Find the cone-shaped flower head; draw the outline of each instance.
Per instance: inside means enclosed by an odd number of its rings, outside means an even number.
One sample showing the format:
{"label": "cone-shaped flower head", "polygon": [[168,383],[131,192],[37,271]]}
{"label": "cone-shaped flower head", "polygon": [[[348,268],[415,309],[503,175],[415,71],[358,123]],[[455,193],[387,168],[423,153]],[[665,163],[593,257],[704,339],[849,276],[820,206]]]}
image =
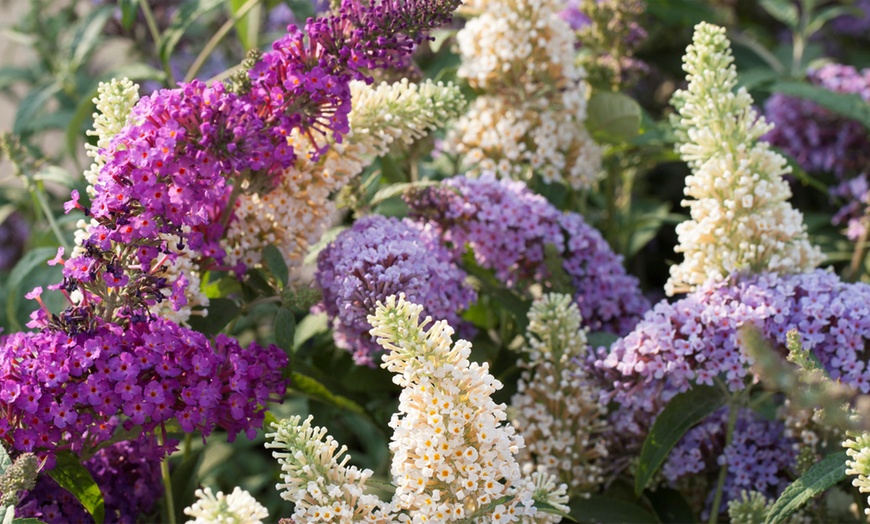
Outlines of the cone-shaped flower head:
{"label": "cone-shaped flower head", "polygon": [[272,453],[281,465],[281,483],[275,487],[281,492],[281,497],[296,504],[292,518],[297,524],[332,522],[366,522],[385,523],[392,522],[386,504],[375,496],[364,493],[365,484],[374,472],[360,469],[346,465],[351,456],[345,454],[347,446],[340,446],[327,432],[325,428],[311,425],[313,417],[309,416],[304,422],[298,415],[272,424],[276,431],[265,436],[273,441],[265,443],[266,448],[278,449]]}
{"label": "cone-shaped flower head", "polygon": [[689,84],[687,90],[676,91],[672,101],[679,114],[672,118],[678,140],[677,150],[693,171],[686,181],[685,194],[694,200],[684,200],[682,204],[690,209],[691,219],[677,226],[679,241],[677,251],[685,254],[683,262],[671,267],[671,277],[665,289],[670,294],[694,288],[710,278],[721,280],[738,271],[790,273],[810,271],[823,260],[820,250],[809,243],[801,213],[792,208],[787,201],[791,193],[782,175],[790,172],[785,159],[758,139],[772,128],[752,107],[753,100],[744,87],[736,90],[737,74],[724,29],[702,22],[696,26],[693,44],[688,47],[683,63]]}
{"label": "cone-shaped flower head", "polygon": [[518,385],[518,391],[511,399],[512,423],[524,438],[526,445],[520,452],[518,460],[557,475],[575,493],[589,493],[603,481],[601,461],[607,454],[602,433],[605,423],[606,406],[599,401],[599,392],[576,364],[576,360],[585,356],[589,349],[579,310],[569,295],[547,294],[534,302],[529,312],[529,323],[525,350],[529,356],[529,361],[520,360],[517,365],[523,370]]}
{"label": "cone-shaped flower head", "polygon": [[462,340],[452,343],[453,329],[444,321],[435,322],[425,329],[431,318],[420,321],[422,307],[408,302],[402,296],[389,296],[369,319],[373,327],[371,333],[388,352],[383,358],[383,367],[395,373],[394,382],[404,388],[400,397],[399,411],[389,422],[394,431],[390,447],[393,454],[392,475],[396,491],[394,503],[414,516],[414,522],[449,522],[453,521],[508,522],[536,513],[532,503],[534,483],[522,477],[520,468],[514,456],[523,444],[522,439],[509,424],[505,424],[505,405],[496,405],[490,396],[503,385],[488,372],[488,365],[469,362],[471,343]]}

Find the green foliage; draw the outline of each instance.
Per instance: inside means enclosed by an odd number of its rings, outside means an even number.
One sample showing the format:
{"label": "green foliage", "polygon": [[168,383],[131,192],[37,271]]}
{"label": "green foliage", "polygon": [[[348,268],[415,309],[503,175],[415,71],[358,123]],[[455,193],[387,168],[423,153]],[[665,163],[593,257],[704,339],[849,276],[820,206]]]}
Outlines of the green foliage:
{"label": "green foliage", "polygon": [[47,473],[64,489],[70,492],[84,507],[94,519],[96,524],[102,524],[105,516],[104,499],[99,487],[91,475],[82,465],[78,458],[70,452],[57,452],[56,457],[56,467]]}
{"label": "green foliage", "polygon": [[727,398],[722,388],[714,386],[694,386],[693,388],[674,397],[656,419],[643,444],[637,469],[635,483],[635,492],[638,496],[649,483],[653,475],[664,462],[672,449],[689,429],[725,404]]}
{"label": "green foliage", "polygon": [[593,495],[587,498],[576,498],[570,502],[571,509],[570,514],[577,522],[584,523],[617,524],[647,524],[660,522],[656,516],[636,503],[629,500],[607,496]]}
{"label": "green foliage", "polygon": [[798,479],[786,488],[770,509],[765,524],[772,524],[782,522],[792,513],[813,498],[846,478],[846,468],[845,464],[848,457],[845,451],[839,451],[830,454],[814,465]]}
{"label": "green foliage", "polygon": [[586,127],[596,139],[614,143],[621,143],[629,141],[638,135],[641,121],[641,110],[636,101],[621,93],[599,92],[594,94],[588,102]]}

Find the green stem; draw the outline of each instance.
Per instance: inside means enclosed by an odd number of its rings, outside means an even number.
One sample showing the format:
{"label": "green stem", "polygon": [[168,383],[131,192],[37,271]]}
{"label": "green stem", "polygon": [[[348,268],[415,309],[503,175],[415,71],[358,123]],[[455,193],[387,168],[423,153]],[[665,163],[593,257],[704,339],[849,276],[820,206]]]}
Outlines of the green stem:
{"label": "green stem", "polygon": [[186,433],[184,442],[183,451],[183,461],[187,461],[190,455],[191,450],[192,438],[192,433]]}
{"label": "green stem", "polygon": [[[717,522],[723,495],[724,485],[727,476],[728,468],[727,460],[723,465],[719,473],[712,507],[708,523],[713,524]],[[731,445],[741,403],[739,402],[732,402],[729,408],[729,417],[726,437],[725,450]],[[742,394],[739,396],[742,398]]]}
{"label": "green stem", "polygon": [[850,263],[848,278],[849,282],[856,282],[859,278],[861,274],[863,266],[862,262],[863,262],[865,255],[865,249],[868,239],[870,236],[870,219],[865,216],[863,220],[864,224],[864,230],[861,236],[856,243]]}
{"label": "green stem", "polygon": [[[153,12],[148,2],[146,1],[142,1],[138,3],[142,8],[143,14],[155,45],[156,52],[159,58],[162,38]],[[175,79],[168,61],[161,58],[161,62],[166,75],[167,85],[171,86],[175,86]]]}
{"label": "green stem", "polygon": [[63,235],[56,221],[49,205],[46,199],[41,186],[38,183],[35,187],[31,186],[31,193],[37,201],[53,233],[56,237],[60,245],[63,246],[66,253],[70,253],[70,247]]}
{"label": "green stem", "polygon": [[184,78],[184,82],[189,82],[193,80],[208,57],[223,38],[232,28],[234,24],[251,10],[259,4],[261,0],[249,0],[225,22],[211,38],[206,44],[193,63]]}
{"label": "green stem", "polygon": [[[164,498],[166,506],[168,524],[176,524],[176,519],[173,495],[168,461],[170,457],[166,456],[161,462],[161,475],[165,493]],[[163,431],[157,431],[156,434],[158,443],[162,448],[163,444]]]}

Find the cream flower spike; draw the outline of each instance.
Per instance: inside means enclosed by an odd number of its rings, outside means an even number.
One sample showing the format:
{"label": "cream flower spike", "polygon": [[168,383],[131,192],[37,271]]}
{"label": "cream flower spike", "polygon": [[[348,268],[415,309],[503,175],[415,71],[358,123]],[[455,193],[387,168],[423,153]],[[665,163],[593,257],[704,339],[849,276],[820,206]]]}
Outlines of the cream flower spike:
{"label": "cream flower spike", "polygon": [[[846,464],[846,474],[857,476],[852,480],[852,485],[858,488],[860,492],[865,494],[870,493],[870,433],[864,433],[850,438],[843,442],[843,446],[846,450],[848,457]],[[870,516],[870,509],[865,509],[865,514]],[[868,497],[868,503],[870,503],[870,497]]]}
{"label": "cream flower spike", "polygon": [[513,522],[521,518],[531,521],[537,511],[533,506],[534,482],[524,477],[514,456],[523,445],[522,439],[506,421],[505,406],[495,404],[490,395],[503,386],[488,371],[488,365],[469,362],[471,343],[461,340],[452,344],[453,329],[443,321],[432,322],[428,317],[420,323],[421,306],[409,302],[401,295],[388,297],[368,319],[373,327],[371,334],[388,353],[384,355],[382,366],[397,374],[393,380],[404,388],[400,396],[399,413],[394,415],[390,423],[394,431],[390,446],[393,456],[391,472],[396,491],[393,503],[413,517],[412,522]]}
{"label": "cream flower spike", "polygon": [[203,489],[197,489],[195,493],[198,500],[192,505],[184,509],[184,513],[194,519],[188,520],[186,524],[262,524],[262,519],[268,518],[268,511],[260,504],[246,491],[237,486],[229,496],[220,491],[215,495],[209,487]]}
{"label": "cream flower spike", "polygon": [[447,136],[447,149],[462,156],[463,165],[473,177],[490,171],[500,178],[528,179],[535,173],[546,183],[563,183],[577,189],[591,188],[603,175],[601,167],[602,152],[585,127],[588,91],[585,70],[575,64],[575,33],[560,12],[566,7],[561,0],[469,0],[462,7],[467,14],[477,14],[456,34],[457,44],[462,62],[457,74],[481,93]]}
{"label": "cream flower spike", "polygon": [[278,450],[272,453],[281,466],[281,483],[276,486],[283,499],[293,502],[295,507],[292,517],[297,524],[332,522],[348,523],[363,522],[386,524],[394,522],[389,506],[374,495],[365,493],[365,483],[373,473],[370,469],[363,470],[347,465],[350,455],[344,455],[347,448],[338,444],[327,432],[325,428],[311,425],[312,415],[303,421],[298,415],[272,424],[276,431],[265,436],[273,441],[265,443],[266,448]]}
{"label": "cream flower spike", "polygon": [[522,371],[516,394],[512,397],[509,411],[512,423],[523,437],[526,445],[518,455],[518,459],[526,470],[543,470],[554,475],[571,490],[572,495],[587,496],[604,482],[602,462],[608,455],[604,440],[600,435],[606,427],[606,406],[599,400],[599,392],[581,372],[575,360],[585,355],[589,350],[580,312],[570,295],[552,293],[545,295],[533,303],[528,314],[529,322],[525,351],[529,356],[529,361],[519,360],[518,366]]}
{"label": "cream flower spike", "polygon": [[112,138],[123,129],[127,123],[133,108],[139,99],[138,90],[139,86],[125,78],[98,83],[98,96],[93,99],[97,111],[93,114],[94,122],[94,129],[86,131],[87,135],[97,137],[97,145],[85,144],[87,155],[93,159],[93,163],[84,175],[89,185],[87,191],[90,196],[94,196],[94,185],[100,170],[105,163],[105,159],[99,155],[99,150],[108,147]]}
{"label": "cream flower spike", "polygon": [[724,29],[704,22],[695,27],[693,44],[688,47],[683,66],[687,73],[688,89],[676,91],[671,101],[679,113],[671,117],[678,139],[677,150],[694,173],[686,179],[685,195],[692,198],[681,203],[690,209],[691,219],[677,226],[679,241],[676,251],[684,253],[684,261],[671,267],[671,277],[665,287],[668,295],[691,290],[709,279],[722,280],[739,271],[789,273],[810,271],[824,259],[821,250],[809,243],[802,215],[787,202],[792,193],[782,175],[791,172],[784,159],[759,138],[772,128],[752,107],[753,100],[744,87],[736,90],[737,74]]}

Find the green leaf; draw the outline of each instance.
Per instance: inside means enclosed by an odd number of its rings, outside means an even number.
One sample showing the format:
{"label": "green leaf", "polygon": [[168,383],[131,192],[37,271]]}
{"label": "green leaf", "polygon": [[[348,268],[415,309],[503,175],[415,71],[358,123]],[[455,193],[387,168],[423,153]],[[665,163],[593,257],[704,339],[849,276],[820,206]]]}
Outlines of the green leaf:
{"label": "green leaf", "polygon": [[379,162],[381,169],[381,173],[384,179],[391,184],[407,183],[408,178],[404,172],[400,169],[400,165],[392,155],[388,154],[380,158]]}
{"label": "green leaf", "polygon": [[563,266],[563,258],[562,254],[557,246],[548,242],[545,246],[544,262],[549,274],[549,283],[552,290],[559,293],[574,295],[576,291],[572,283],[572,279],[565,270]]}
{"label": "green leaf", "polygon": [[760,86],[763,86],[772,82],[781,77],[779,73],[771,69],[764,67],[755,67],[739,73],[739,85],[746,88],[748,90],[752,90]]}
{"label": "green leaf", "polygon": [[322,235],[319,241],[310,248],[303,261],[303,265],[311,265],[316,263],[319,253],[328,245],[335,240],[338,235],[348,227],[341,225],[329,229]]}
{"label": "green leaf", "polygon": [[641,118],[641,110],[639,105],[631,98],[620,93],[602,92],[593,95],[590,99],[587,106],[587,119],[586,124],[588,131],[609,141],[620,142],[630,140],[638,135]]}
{"label": "green leaf", "polygon": [[821,29],[829,21],[840,16],[854,16],[862,19],[864,15],[862,10],[855,6],[833,6],[820,10],[807,25],[805,36],[809,37]]}
{"label": "green leaf", "polygon": [[670,452],[686,431],[725,404],[726,396],[722,389],[714,386],[696,386],[691,389],[674,397],[656,419],[642,447],[635,482],[635,495],[642,493],[654,474],[663,463]]}
{"label": "green leaf", "polygon": [[34,82],[33,73],[28,69],[10,66],[0,67],[0,91],[7,88],[18,82]]}
{"label": "green leaf", "polygon": [[377,205],[388,199],[396,196],[400,196],[410,189],[416,189],[440,185],[440,182],[429,180],[420,180],[420,181],[405,183],[394,183],[380,190],[371,198],[370,205],[373,206]]}
{"label": "green leaf", "polygon": [[8,453],[3,445],[0,445],[0,476],[2,476],[10,465],[12,465],[12,461]]}
{"label": "green leaf", "polygon": [[194,493],[199,485],[198,473],[202,464],[205,453],[205,448],[199,448],[191,451],[189,455],[178,462],[173,462],[173,466],[170,479],[175,504],[176,516],[176,522],[185,522],[188,517],[183,514],[183,509],[192,505],[195,501],[195,497]]}
{"label": "green leaf", "polygon": [[204,317],[202,316],[192,315],[188,322],[192,328],[206,335],[215,335],[221,332],[226,325],[240,314],[240,308],[233,300],[226,298],[216,298],[210,300],[208,308],[208,314]]}
{"label": "green leaf", "polygon": [[659,522],[655,515],[629,500],[601,495],[593,495],[588,498],[576,498],[570,504],[571,509],[570,514],[577,522],[586,523],[615,524],[631,524],[654,523]]}
{"label": "green leaf", "polygon": [[588,334],[587,339],[589,348],[595,348],[603,346],[609,348],[614,342],[620,338],[618,335],[608,332],[596,332]]}
{"label": "green leaf", "polygon": [[12,520],[12,524],[47,524],[43,521],[35,518],[17,518]]}
{"label": "green leaf", "polygon": [[[242,16],[237,19],[234,23],[238,38],[246,51],[257,47],[261,14],[261,10],[260,6],[255,6]],[[234,17],[249,0],[229,0],[229,7],[231,13]]]}
{"label": "green leaf", "polygon": [[823,88],[806,83],[791,81],[781,81],[773,84],[772,91],[813,101],[823,107],[850,119],[856,120],[870,131],[870,105],[857,94],[846,94],[833,92]]}
{"label": "green leaf", "polygon": [[262,255],[263,260],[266,266],[272,274],[280,282],[282,290],[287,285],[289,277],[289,270],[282,254],[276,246],[269,244],[264,249]]}
{"label": "green leaf", "polygon": [[290,8],[296,20],[304,21],[310,17],[314,17],[316,14],[314,7],[314,3],[309,0],[285,0],[285,4]]}
{"label": "green leaf", "polygon": [[328,317],[326,313],[321,313],[314,315],[310,314],[305,316],[297,325],[294,333],[293,348],[294,352],[307,341],[318,334],[327,332],[329,328],[328,325]]}
{"label": "green leaf", "polygon": [[220,6],[223,0],[191,0],[182,3],[176,12],[167,28],[164,32],[161,37],[159,48],[159,57],[162,63],[167,63],[176,46],[184,34],[195,22],[198,18]]}
{"label": "green leaf", "polygon": [[789,28],[793,30],[797,29],[799,21],[799,14],[797,6],[790,0],[761,0],[760,5],[773,17],[781,22]]}
{"label": "green leaf", "polygon": [[226,297],[233,293],[237,293],[241,291],[241,285],[238,279],[230,275],[225,275],[214,280],[203,278],[202,292],[210,299]]}
{"label": "green leaf", "polygon": [[764,524],[769,524],[783,522],[791,514],[812,498],[838,483],[846,478],[846,468],[845,464],[848,457],[846,451],[838,451],[827,456],[811,467],[798,479],[786,488],[770,509]]}
{"label": "green leaf", "polygon": [[94,519],[96,524],[103,524],[105,510],[103,495],[90,473],[84,468],[77,457],[69,452],[57,452],[56,457],[56,467],[48,472],[49,476],[53,479],[63,488],[70,492],[85,508]]}
{"label": "green leaf", "polygon": [[77,25],[70,48],[71,50],[69,63],[65,66],[71,71],[76,71],[84,64],[100,42],[103,33],[103,29],[113,12],[114,7],[110,5],[106,5],[93,10]]}
{"label": "green leaf", "polygon": [[276,344],[289,353],[294,349],[294,338],[296,326],[296,322],[294,313],[286,307],[282,307],[278,311],[275,317],[274,324],[275,336]]}
{"label": "green leaf", "polygon": [[58,248],[46,247],[41,247],[29,251],[20,259],[9,275],[7,282],[7,290],[9,294],[7,302],[7,317],[12,324],[13,322],[13,328],[20,329],[18,325],[18,306],[20,301],[24,294],[30,291],[20,289],[24,280],[47,261],[54,257]]}
{"label": "green leaf", "polygon": [[20,102],[14,119],[12,133],[18,135],[20,135],[30,130],[32,123],[40,113],[44,112],[45,108],[49,106],[49,101],[57,94],[61,91],[61,86],[57,82],[31,90]]}
{"label": "green leaf", "polygon": [[49,165],[44,167],[43,167],[32,176],[34,180],[51,182],[71,188],[72,188],[75,182],[71,173],[62,167],[54,165]]}
{"label": "green leaf", "polygon": [[119,0],[119,4],[121,13],[121,24],[124,29],[129,30],[135,21],[138,8],[139,0]]}
{"label": "green leaf", "polygon": [[360,415],[367,416],[365,410],[358,404],[354,401],[346,397],[332,393],[321,383],[315,379],[294,371],[291,375],[291,389],[310,397],[342,410],[349,411]]}
{"label": "green leaf", "polygon": [[694,512],[685,498],[680,492],[673,489],[658,487],[648,498],[659,519],[664,523],[683,524],[697,522]]}

